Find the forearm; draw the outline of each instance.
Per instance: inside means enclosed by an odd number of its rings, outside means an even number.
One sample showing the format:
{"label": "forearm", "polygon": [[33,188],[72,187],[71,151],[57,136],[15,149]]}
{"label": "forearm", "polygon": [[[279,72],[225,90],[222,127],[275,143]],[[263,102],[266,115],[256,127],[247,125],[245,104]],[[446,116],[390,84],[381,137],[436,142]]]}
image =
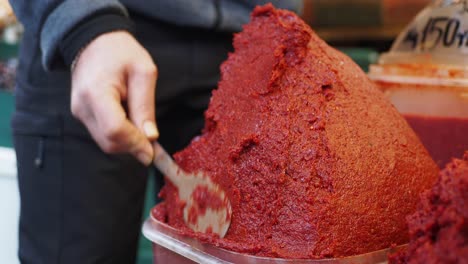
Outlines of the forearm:
{"label": "forearm", "polygon": [[59,1],[41,0],[28,1],[24,0],[12,0],[10,1],[17,16],[24,26],[26,31],[33,32],[39,40],[42,53],[42,63],[47,70],[66,67],[71,63],[72,58],[81,47],[78,47],[85,45],[93,38],[100,34],[119,29],[129,29],[129,23],[128,16],[124,7],[116,0],[101,0],[97,1],[89,0],[63,0]]}

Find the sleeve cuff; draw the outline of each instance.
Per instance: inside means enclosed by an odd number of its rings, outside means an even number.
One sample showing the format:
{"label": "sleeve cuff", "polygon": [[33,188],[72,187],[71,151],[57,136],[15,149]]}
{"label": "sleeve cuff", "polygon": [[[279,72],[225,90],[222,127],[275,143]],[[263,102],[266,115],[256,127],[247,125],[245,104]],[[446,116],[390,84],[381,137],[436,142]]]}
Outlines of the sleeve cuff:
{"label": "sleeve cuff", "polygon": [[120,30],[124,30],[133,33],[134,29],[133,25],[127,17],[117,14],[105,14],[90,19],[83,23],[77,26],[69,32],[59,44],[59,50],[62,56],[65,66],[69,67],[79,52],[96,37],[104,33]]}
{"label": "sleeve cuff", "polygon": [[128,18],[128,13],[124,6],[117,0],[75,0],[71,1],[63,1],[48,15],[41,28],[40,33],[40,45],[42,53],[42,64],[47,71],[56,68],[61,68],[65,66],[63,60],[60,55],[60,43],[70,32],[90,19],[107,14],[114,14],[119,15],[125,18]]}

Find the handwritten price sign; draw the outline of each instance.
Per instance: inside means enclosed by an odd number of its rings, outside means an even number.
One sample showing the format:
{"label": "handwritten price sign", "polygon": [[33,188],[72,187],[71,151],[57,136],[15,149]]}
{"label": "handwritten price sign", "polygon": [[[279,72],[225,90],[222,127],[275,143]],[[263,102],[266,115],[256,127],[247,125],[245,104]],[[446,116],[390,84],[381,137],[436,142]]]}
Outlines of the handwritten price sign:
{"label": "handwritten price sign", "polygon": [[[426,9],[419,15],[422,19],[416,19],[408,28],[405,34],[396,41],[397,45],[396,50],[405,51],[411,51],[428,52],[441,49],[441,50],[448,49],[452,50],[459,49],[464,53],[468,53],[468,5],[467,1],[458,2],[445,6],[439,7],[435,10]],[[427,14],[423,15],[425,11]]]}

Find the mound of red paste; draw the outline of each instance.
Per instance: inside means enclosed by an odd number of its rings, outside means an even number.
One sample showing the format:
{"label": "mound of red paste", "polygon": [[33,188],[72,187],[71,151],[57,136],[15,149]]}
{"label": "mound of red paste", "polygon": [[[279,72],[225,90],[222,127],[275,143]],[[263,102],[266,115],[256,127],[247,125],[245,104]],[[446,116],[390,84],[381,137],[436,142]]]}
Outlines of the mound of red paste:
{"label": "mound of red paste", "polygon": [[466,151],[463,160],[453,159],[440,174],[436,184],[432,189],[427,191],[421,196],[421,200],[415,213],[407,217],[409,229],[410,241],[407,251],[402,252],[390,258],[390,263],[468,263],[468,151]]}
{"label": "mound of red paste", "polygon": [[[201,136],[194,139],[188,147],[175,155],[176,162],[185,170],[192,172],[202,171],[225,189],[232,205],[232,222],[224,239],[217,239],[212,236],[198,236],[226,249],[263,256],[286,258],[318,258],[347,256],[381,249],[407,242],[406,215],[415,209],[419,193],[433,185],[439,170],[409,126],[358,66],[351,59],[327,45],[293,12],[275,9],[270,5],[255,8],[249,24],[233,38],[235,50],[221,66],[222,77],[218,89],[214,91],[206,116],[206,124]],[[154,216],[190,234],[182,219],[182,204],[177,197],[177,189],[168,181],[161,194],[165,201],[155,208]]]}

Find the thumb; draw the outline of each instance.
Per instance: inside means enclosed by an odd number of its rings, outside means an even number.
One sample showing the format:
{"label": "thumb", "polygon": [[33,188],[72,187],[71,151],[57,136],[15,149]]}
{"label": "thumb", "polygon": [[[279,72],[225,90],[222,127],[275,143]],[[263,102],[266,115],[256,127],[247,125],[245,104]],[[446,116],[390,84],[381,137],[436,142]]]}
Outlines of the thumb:
{"label": "thumb", "polygon": [[112,153],[129,152],[139,159],[143,164],[148,165],[151,163],[153,152],[152,146],[148,140],[126,117],[126,115],[119,98],[118,93],[114,92],[104,93],[104,92],[95,96],[91,103],[95,122],[89,122],[88,128],[95,139],[102,149],[108,153]]}
{"label": "thumb", "polygon": [[127,99],[129,116],[131,120],[140,131],[150,140],[156,140],[159,136],[159,132],[156,125],[155,116],[155,95],[157,75],[157,67],[153,64],[145,66],[141,65],[133,65],[128,71],[129,74],[127,82],[128,88],[128,95]]}

